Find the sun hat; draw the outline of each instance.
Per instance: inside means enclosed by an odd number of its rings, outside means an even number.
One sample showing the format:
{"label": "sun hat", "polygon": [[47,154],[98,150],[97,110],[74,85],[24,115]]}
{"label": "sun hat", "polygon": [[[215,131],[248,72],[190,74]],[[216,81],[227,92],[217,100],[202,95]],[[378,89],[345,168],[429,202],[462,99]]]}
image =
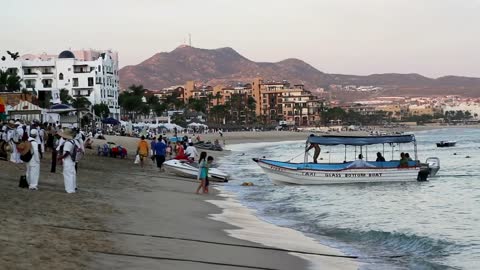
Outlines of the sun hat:
{"label": "sun hat", "polygon": [[61,130],[58,134],[60,136],[64,138],[65,139],[73,139],[74,135],[73,131],[70,129],[66,129],[62,132]]}
{"label": "sun hat", "polygon": [[38,134],[38,133],[37,129],[32,129],[30,132],[30,136],[32,137],[36,137]]}
{"label": "sun hat", "polygon": [[17,125],[21,125],[21,122],[17,121],[13,124]]}
{"label": "sun hat", "polygon": [[27,141],[22,141],[24,142],[21,142],[16,146],[18,151],[21,154],[19,155],[24,155],[30,151],[31,149],[31,143]]}
{"label": "sun hat", "polygon": [[9,120],[8,125],[7,123],[8,127],[13,128],[15,128],[15,122],[13,120]]}

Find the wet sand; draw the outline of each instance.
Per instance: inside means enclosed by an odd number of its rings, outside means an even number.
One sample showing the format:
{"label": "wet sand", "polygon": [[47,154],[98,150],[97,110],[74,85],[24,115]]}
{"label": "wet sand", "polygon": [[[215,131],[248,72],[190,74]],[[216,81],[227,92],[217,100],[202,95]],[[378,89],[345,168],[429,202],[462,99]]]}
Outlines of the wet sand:
{"label": "wet sand", "polygon": [[[18,188],[18,180],[25,170],[25,165],[0,161],[0,268],[7,269],[227,269],[308,269],[311,264],[303,254],[303,259],[279,248],[292,247],[286,244],[293,239],[287,231],[278,231],[277,242],[273,243],[260,241],[264,235],[268,238],[266,231],[258,230],[262,222],[231,225],[235,216],[227,215],[232,208],[221,202],[226,200],[212,188],[210,195],[195,195],[194,191],[197,185],[196,181],[176,177],[158,171],[149,159],[144,170],[133,164],[133,153],[138,139],[123,137],[107,137],[107,141],[112,141],[127,147],[131,155],[125,160],[96,156],[96,149],[90,150],[79,166],[78,182],[79,192],[75,194],[66,194],[63,185],[62,166],[57,167],[57,174],[50,173],[50,152],[42,161],[39,191],[32,191]],[[304,139],[306,134],[296,133],[273,136],[229,133],[224,135],[227,143]],[[356,269],[355,263],[342,258],[328,258],[312,255],[329,265],[328,269]],[[326,252],[319,246],[306,248],[300,245],[295,248],[310,252]],[[235,236],[235,232],[255,234],[259,232],[258,239]],[[215,152],[216,159],[226,152]],[[95,146],[107,142],[96,140]],[[210,135],[213,140],[217,135]]]}

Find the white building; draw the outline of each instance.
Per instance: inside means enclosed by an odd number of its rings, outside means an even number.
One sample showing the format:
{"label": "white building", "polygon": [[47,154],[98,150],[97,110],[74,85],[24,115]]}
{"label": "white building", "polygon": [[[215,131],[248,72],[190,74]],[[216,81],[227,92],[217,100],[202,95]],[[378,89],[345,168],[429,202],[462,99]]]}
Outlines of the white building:
{"label": "white building", "polygon": [[22,89],[35,90],[41,96],[43,91],[48,91],[66,89],[72,97],[87,97],[92,104],[99,104],[103,103],[109,106],[110,115],[118,119],[120,114],[120,108],[118,103],[119,87],[118,64],[118,52],[108,51],[81,50],[79,51],[63,51],[58,56],[45,54],[37,55],[30,54],[24,55],[14,60],[6,53],[0,52],[0,70],[7,72],[16,72],[18,76],[22,79]]}
{"label": "white building", "polygon": [[448,111],[469,111],[471,115],[474,119],[480,119],[480,103],[468,102],[458,102],[460,103],[444,105],[443,107],[443,111],[444,113]]}

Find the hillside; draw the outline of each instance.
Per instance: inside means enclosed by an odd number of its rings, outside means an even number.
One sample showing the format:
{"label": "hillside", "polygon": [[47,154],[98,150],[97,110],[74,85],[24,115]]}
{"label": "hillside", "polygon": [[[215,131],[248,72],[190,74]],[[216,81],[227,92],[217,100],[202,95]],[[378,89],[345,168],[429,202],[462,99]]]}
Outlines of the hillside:
{"label": "hillside", "polygon": [[170,52],[158,53],[137,65],[127,66],[120,70],[120,85],[123,89],[132,84],[141,84],[150,89],[160,89],[169,86],[183,84],[189,80],[193,80],[212,84],[238,82],[248,82],[258,76],[268,80],[288,80],[293,83],[303,83],[308,88],[326,87],[331,84],[373,85],[385,87],[384,95],[435,95],[457,94],[475,97],[480,96],[480,78],[473,78],[453,76],[447,76],[436,79],[428,78],[418,74],[396,74],[392,73],[363,76],[335,74],[327,74],[320,71],[301,60],[290,58],[276,63],[254,62],[241,55],[232,48],[208,49],[203,49],[186,46],[181,46]]}

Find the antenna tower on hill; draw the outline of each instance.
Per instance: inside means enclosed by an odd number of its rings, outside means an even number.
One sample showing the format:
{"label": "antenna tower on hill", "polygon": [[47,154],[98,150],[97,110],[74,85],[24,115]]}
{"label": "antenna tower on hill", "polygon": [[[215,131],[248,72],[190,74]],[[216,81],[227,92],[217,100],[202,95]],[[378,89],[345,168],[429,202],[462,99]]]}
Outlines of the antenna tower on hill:
{"label": "antenna tower on hill", "polygon": [[189,46],[191,47],[192,46],[191,35],[189,32]]}

